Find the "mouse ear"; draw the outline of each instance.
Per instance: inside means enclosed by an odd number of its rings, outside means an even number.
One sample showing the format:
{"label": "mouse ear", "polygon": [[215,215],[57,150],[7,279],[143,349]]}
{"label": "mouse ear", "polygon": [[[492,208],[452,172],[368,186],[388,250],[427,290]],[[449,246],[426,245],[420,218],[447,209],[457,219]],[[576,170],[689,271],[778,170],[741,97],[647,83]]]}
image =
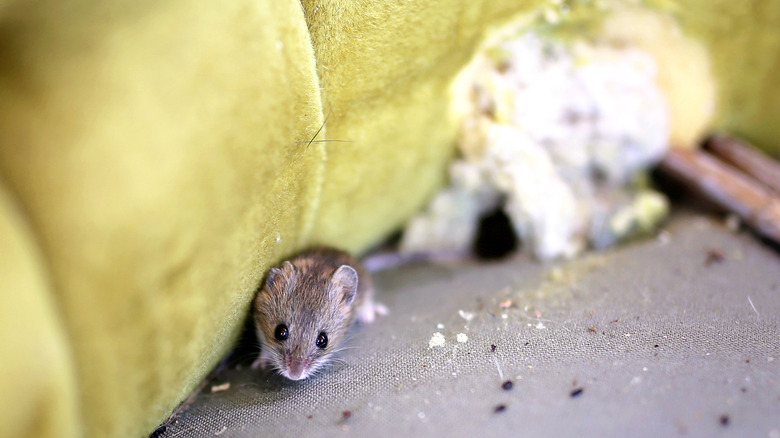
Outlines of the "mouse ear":
{"label": "mouse ear", "polygon": [[265,283],[266,287],[270,287],[272,285],[277,281],[284,279],[287,283],[293,277],[295,272],[294,265],[290,261],[286,261],[279,267],[272,267],[267,274]]}
{"label": "mouse ear", "polygon": [[[341,294],[341,299],[344,305],[350,305],[354,300],[357,292],[358,280],[358,275],[354,268],[348,265],[341,265],[334,273],[330,281],[337,287],[332,290],[332,293]],[[337,298],[335,295],[330,298]]]}

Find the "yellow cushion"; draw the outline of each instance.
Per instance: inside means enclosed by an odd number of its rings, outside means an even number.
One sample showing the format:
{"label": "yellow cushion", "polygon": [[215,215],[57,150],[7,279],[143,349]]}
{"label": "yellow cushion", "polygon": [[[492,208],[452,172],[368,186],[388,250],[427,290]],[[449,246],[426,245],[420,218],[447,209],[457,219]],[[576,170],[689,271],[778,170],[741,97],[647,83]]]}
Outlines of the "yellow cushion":
{"label": "yellow cushion", "polygon": [[[16,436],[139,436],[151,431],[222,357],[238,334],[253,294],[268,266],[308,244],[328,244],[359,252],[389,233],[422,205],[445,177],[457,132],[457,112],[452,109],[451,86],[489,31],[520,13],[536,14],[559,4],[540,1],[384,2],[270,0],[222,2],[204,1],[44,1],[5,0],[0,3],[0,178],[8,192],[0,203],[1,350],[0,372],[5,403],[0,427]],[[718,89],[715,122],[778,150],[780,87],[775,82],[780,50],[780,3],[751,0],[751,9],[737,2],[695,0],[663,3],[707,50]]]}
{"label": "yellow cushion", "polygon": [[0,290],[0,376],[0,428],[4,436],[74,437],[79,435],[80,430],[78,396],[70,344],[45,266],[45,261],[17,205],[4,187],[0,184],[0,275],[3,284]]}

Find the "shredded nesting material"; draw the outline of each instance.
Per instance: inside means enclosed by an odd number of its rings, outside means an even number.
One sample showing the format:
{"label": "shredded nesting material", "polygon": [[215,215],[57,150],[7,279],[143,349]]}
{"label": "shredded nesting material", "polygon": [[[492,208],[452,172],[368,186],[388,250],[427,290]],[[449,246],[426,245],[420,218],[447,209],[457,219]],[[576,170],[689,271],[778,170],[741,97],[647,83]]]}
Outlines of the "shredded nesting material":
{"label": "shredded nesting material", "polygon": [[564,43],[544,39],[533,33],[526,33],[485,47],[466,71],[471,85],[470,108],[463,121],[459,157],[450,167],[451,184],[436,195],[426,210],[410,221],[404,233],[401,246],[405,251],[467,249],[473,242],[480,217],[498,207],[502,208],[525,247],[540,259],[574,255],[589,246],[604,248],[626,237],[651,230],[668,214],[667,198],[648,188],[642,177],[643,171],[659,160],[667,148],[669,128],[667,105],[655,80],[656,68],[651,55],[634,48],[582,42]]}

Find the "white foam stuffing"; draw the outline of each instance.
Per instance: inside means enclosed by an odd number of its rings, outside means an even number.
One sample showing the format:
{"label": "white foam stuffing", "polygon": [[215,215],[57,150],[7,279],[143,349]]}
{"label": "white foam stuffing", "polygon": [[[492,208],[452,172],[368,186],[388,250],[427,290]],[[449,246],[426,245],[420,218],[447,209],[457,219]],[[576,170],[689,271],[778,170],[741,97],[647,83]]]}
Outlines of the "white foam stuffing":
{"label": "white foam stuffing", "polygon": [[[501,205],[523,243],[540,260],[575,255],[597,238],[610,244],[632,229],[603,229],[620,205],[636,195],[631,183],[639,172],[657,162],[668,147],[669,130],[668,109],[662,93],[656,82],[656,67],[652,57],[639,49],[581,42],[566,44],[545,39],[533,33],[516,33],[514,37],[485,48],[467,71],[470,75],[471,113],[464,119],[460,143],[462,157],[451,164],[450,172],[451,185],[436,194],[427,211],[415,217],[406,228],[401,244],[402,250],[415,251],[437,248],[466,249],[471,244],[479,217]],[[611,192],[620,192],[623,196],[612,196]]]}

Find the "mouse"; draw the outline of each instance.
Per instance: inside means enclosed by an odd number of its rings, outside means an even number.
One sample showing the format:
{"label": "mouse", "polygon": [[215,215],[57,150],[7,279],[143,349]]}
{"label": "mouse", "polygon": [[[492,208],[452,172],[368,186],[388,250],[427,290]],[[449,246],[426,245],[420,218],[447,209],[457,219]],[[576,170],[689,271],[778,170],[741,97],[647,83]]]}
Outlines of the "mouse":
{"label": "mouse", "polygon": [[264,285],[259,290],[253,303],[253,321],[261,349],[260,355],[253,365],[253,369],[271,367],[286,378],[295,381],[307,379],[326,367],[343,345],[348,330],[355,321],[366,324],[374,321],[377,315],[387,315],[387,308],[374,300],[374,289],[370,273],[359,260],[341,250],[323,247],[307,250],[269,270]]}

